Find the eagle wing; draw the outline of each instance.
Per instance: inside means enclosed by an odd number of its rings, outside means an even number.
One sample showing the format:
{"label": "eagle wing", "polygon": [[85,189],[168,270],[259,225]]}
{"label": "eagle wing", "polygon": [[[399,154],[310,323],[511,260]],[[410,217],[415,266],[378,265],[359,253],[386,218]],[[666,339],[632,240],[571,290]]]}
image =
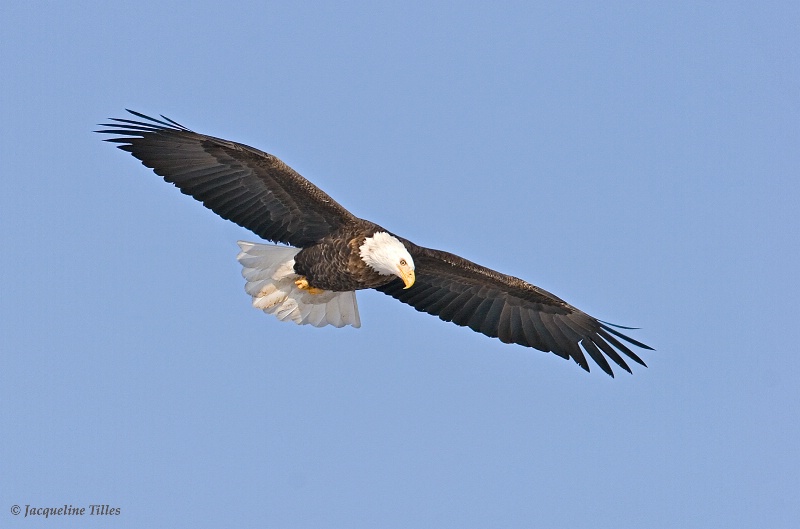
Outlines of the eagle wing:
{"label": "eagle wing", "polygon": [[250,230],[264,239],[300,247],[308,246],[355,219],[350,212],[275,156],[245,145],[197,133],[163,116],[161,120],[128,110],[132,114],[146,121],[111,118],[114,123],[100,125],[107,128],[96,132],[117,135],[106,140],[129,152],[157,174],[222,217]]}
{"label": "eagle wing", "polygon": [[446,252],[424,248],[402,240],[415,262],[416,282],[411,288],[405,289],[402,281],[396,280],[377,289],[421,311],[500,340],[554,353],[563,358],[571,358],[585,370],[589,371],[586,353],[609,375],[614,376],[606,357],[628,372],[632,372],[622,355],[644,366],[644,362],[620,339],[644,349],[653,349],[621,333],[608,324],[590,316],[550,293],[515,277],[502,274]]}

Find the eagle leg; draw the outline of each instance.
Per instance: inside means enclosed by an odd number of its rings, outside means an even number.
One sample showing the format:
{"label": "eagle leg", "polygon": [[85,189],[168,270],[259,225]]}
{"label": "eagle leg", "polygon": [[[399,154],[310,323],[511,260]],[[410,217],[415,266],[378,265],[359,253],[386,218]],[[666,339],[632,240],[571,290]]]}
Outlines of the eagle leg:
{"label": "eagle leg", "polygon": [[317,295],[325,292],[323,289],[316,288],[309,285],[308,280],[304,276],[300,276],[295,282],[296,286],[301,289],[307,291],[311,294]]}

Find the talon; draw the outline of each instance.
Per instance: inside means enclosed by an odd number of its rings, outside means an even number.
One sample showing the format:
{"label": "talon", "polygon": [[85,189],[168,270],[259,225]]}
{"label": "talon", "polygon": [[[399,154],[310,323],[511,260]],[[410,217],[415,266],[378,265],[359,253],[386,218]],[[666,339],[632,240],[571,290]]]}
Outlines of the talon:
{"label": "talon", "polygon": [[299,289],[308,291],[311,294],[316,295],[321,294],[325,290],[310,286],[306,278],[302,276],[294,282]]}

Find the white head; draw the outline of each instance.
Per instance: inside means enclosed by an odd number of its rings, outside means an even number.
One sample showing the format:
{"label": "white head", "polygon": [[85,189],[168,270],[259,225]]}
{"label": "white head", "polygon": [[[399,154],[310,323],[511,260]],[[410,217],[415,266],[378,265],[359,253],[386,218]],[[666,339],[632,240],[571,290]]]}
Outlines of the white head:
{"label": "white head", "polygon": [[410,288],[415,282],[415,266],[411,256],[403,244],[395,237],[385,232],[377,232],[372,236],[366,238],[364,243],[360,247],[360,256],[363,261],[381,275],[395,275],[402,279],[406,288]]}

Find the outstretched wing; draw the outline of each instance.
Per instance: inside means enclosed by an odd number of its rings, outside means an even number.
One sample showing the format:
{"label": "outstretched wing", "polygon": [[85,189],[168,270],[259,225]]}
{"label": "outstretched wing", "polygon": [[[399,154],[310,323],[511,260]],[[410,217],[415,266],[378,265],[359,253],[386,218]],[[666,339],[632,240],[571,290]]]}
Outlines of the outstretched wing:
{"label": "outstretched wing", "polygon": [[100,125],[106,128],[96,132],[117,135],[105,141],[117,143],[119,148],[130,153],[184,193],[192,196],[220,216],[248,229],[265,239],[301,247],[309,245],[355,219],[353,215],[318,188],[274,156],[245,145],[196,133],[164,116],[159,120],[128,110],[143,121],[111,118],[114,123]]}
{"label": "outstretched wing", "polygon": [[419,310],[492,337],[496,337],[505,343],[514,343],[554,353],[564,358],[571,358],[585,370],[590,371],[585,352],[609,375],[614,376],[606,357],[630,373],[630,369],[622,355],[640,364],[646,365],[622,340],[645,349],[653,349],[621,333],[608,324],[592,317],[546,291],[517,278],[499,273],[449,253],[421,247],[402,240],[415,262],[416,282],[411,288],[405,290],[402,280],[394,281],[377,289]]}

